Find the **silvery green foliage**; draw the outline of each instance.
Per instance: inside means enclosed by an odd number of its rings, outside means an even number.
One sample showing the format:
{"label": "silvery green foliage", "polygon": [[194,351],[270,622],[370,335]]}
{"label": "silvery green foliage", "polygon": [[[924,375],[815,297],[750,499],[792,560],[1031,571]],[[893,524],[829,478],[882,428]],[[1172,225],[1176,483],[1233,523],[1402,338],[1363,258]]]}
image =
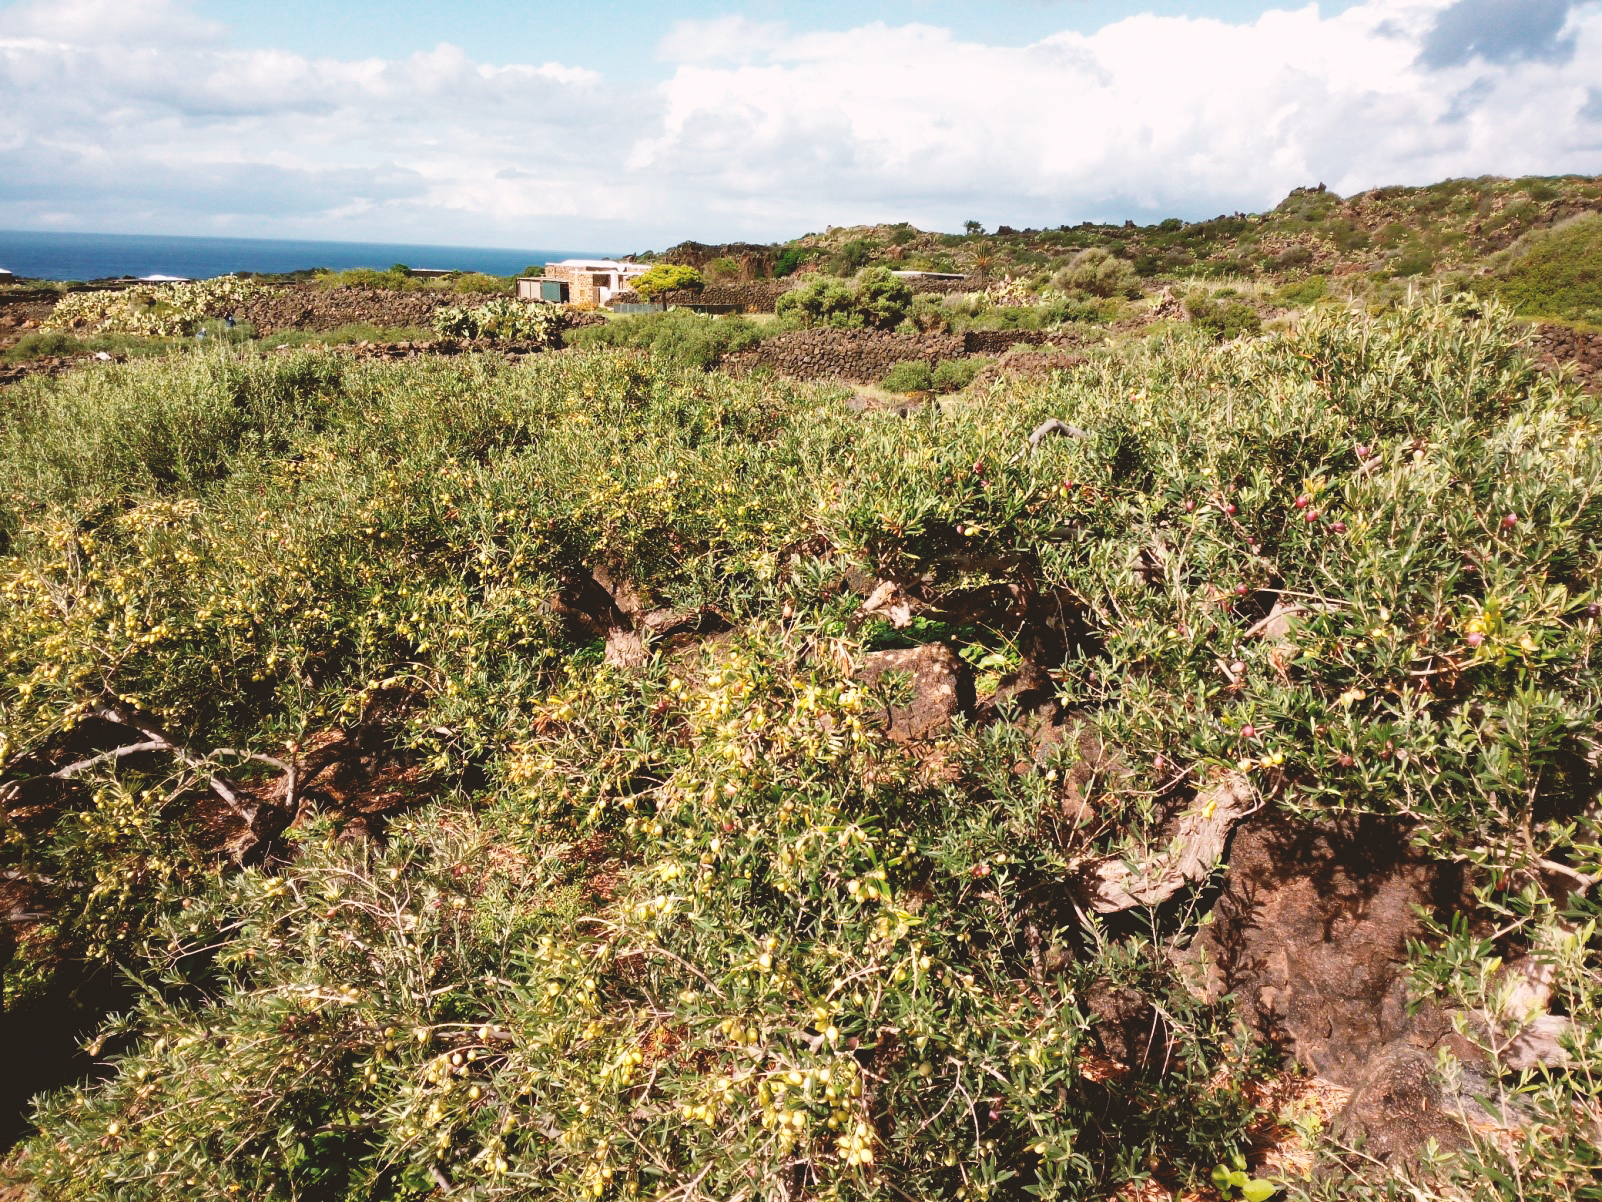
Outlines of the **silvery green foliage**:
{"label": "silvery green foliage", "polygon": [[43,327],[83,333],[122,334],[155,337],[192,336],[205,320],[232,312],[256,290],[253,282],[230,276],[201,281],[147,284],[115,291],[71,292],[59,300]]}
{"label": "silvery green foliage", "polygon": [[502,298],[472,308],[445,306],[436,311],[433,321],[434,330],[442,337],[471,340],[486,339],[498,341],[532,342],[550,346],[561,327],[561,311],[559,307],[542,303]]}

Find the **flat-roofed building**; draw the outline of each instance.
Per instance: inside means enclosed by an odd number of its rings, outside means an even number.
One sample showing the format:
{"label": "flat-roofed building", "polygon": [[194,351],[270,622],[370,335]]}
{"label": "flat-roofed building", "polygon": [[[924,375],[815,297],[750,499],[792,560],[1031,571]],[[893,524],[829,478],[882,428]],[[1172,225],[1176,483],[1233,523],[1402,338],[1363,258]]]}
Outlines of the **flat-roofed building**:
{"label": "flat-roofed building", "polygon": [[615,294],[629,290],[632,281],[649,270],[648,265],[607,260],[572,259],[545,265],[543,276],[518,279],[518,298],[528,300],[553,300],[576,304],[606,305]]}

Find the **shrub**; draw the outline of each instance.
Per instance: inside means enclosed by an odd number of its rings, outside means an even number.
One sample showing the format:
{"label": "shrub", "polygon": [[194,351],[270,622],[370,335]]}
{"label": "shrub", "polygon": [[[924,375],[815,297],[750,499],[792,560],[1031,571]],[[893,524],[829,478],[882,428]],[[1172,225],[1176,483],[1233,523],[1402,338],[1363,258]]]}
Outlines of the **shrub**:
{"label": "shrub", "polygon": [[932,377],[932,386],[935,391],[946,393],[959,391],[967,387],[985,366],[991,361],[976,357],[957,360],[942,360],[936,365]]}
{"label": "shrub", "polygon": [[1602,216],[1587,213],[1549,229],[1527,235],[1497,271],[1490,287],[1521,314],[1602,324]]}
{"label": "shrub", "polygon": [[633,289],[647,300],[674,292],[685,291],[698,292],[705,286],[701,273],[692,267],[663,263],[658,263],[633,281]]}
{"label": "shrub", "polygon": [[882,381],[882,387],[889,391],[906,393],[930,390],[933,386],[931,369],[927,362],[919,360],[897,362]]}
{"label": "shrub", "polygon": [[1255,309],[1242,301],[1197,295],[1186,300],[1186,308],[1193,324],[1216,339],[1225,341],[1260,332],[1262,325],[1261,318]]}
{"label": "shrub", "polygon": [[1308,266],[1313,262],[1313,253],[1307,246],[1295,245],[1265,260],[1264,268],[1274,271],[1291,271]]}
{"label": "shrub", "polygon": [[722,257],[709,262],[705,268],[705,275],[713,279],[720,280],[738,279],[740,272],[740,264],[731,257]]}
{"label": "shrub", "polygon": [[410,268],[404,265],[397,264],[386,270],[367,268],[354,268],[338,271],[320,270],[315,273],[315,279],[323,288],[358,288],[391,291],[421,291],[428,285],[424,279],[412,276]]}
{"label": "shrub", "polygon": [[907,331],[915,333],[944,333],[950,329],[952,312],[943,305],[944,297],[938,294],[919,294],[914,297],[905,319]]}
{"label": "shrub", "polygon": [[1406,249],[1390,261],[1389,273],[1396,278],[1405,278],[1427,274],[1434,269],[1434,255],[1427,247],[1414,246]]}
{"label": "shrub", "polygon": [[762,339],[762,331],[755,323],[740,317],[716,317],[687,311],[676,310],[665,313],[649,313],[617,318],[604,324],[578,328],[566,336],[570,345],[596,348],[607,347],[648,349],[655,355],[686,365],[706,370],[717,366],[725,356],[755,345]]}
{"label": "shrub", "polygon": [[231,312],[253,292],[255,285],[238,277],[226,276],[204,281],[142,285],[114,291],[68,293],[59,301],[43,324],[46,329],[80,332],[165,337],[192,335],[206,319]]}
{"label": "shrub", "polygon": [[1299,307],[1309,305],[1325,298],[1328,293],[1328,277],[1321,275],[1314,275],[1302,280],[1282,287],[1273,295],[1276,303],[1289,307]]}
{"label": "shrub", "polygon": [[872,260],[877,249],[874,243],[864,239],[854,239],[843,244],[833,259],[833,264],[836,274],[849,275],[867,266]]}
{"label": "shrub", "polygon": [[[1370,318],[1320,308],[1291,330],[1226,344],[1166,335],[1049,380],[1015,382],[1005,404],[928,406],[912,418],[849,411],[841,390],[689,372],[668,360],[607,352],[372,365],[320,354],[188,356],[0,390],[0,785],[7,810],[0,867],[49,918],[21,941],[6,987],[61,998],[68,965],[125,966],[139,996],[96,1036],[97,1073],[43,1094],[11,1174],[61,1202],[306,1198],[759,1196],[911,1197],[1100,1198],[1162,1178],[1192,1192],[1262,1133],[1261,1078],[1280,1062],[1176,967],[1208,904],[1206,891],[1114,924],[1081,913],[1082,864],[1133,861],[1169,843],[1172,812],[1223,771],[1246,776],[1264,806],[1316,821],[1367,814],[1404,822],[1416,846],[1463,865],[1481,892],[1477,914],[1414,950],[1417,990],[1466,1006],[1465,1039],[1504,1047],[1513,1030],[1501,957],[1525,949],[1550,966],[1556,1012],[1573,1018],[1566,1065],[1463,1081],[1492,1108],[1514,1095],[1515,1127],[1480,1123],[1441,1167],[1373,1163],[1336,1146],[1304,1192],[1346,1198],[1398,1196],[1479,1199],[1571,1197],[1595,1176],[1602,966],[1583,880],[1593,874],[1602,457],[1597,400],[1541,375],[1505,309],[1453,299]],[[864,571],[911,583],[935,615],[984,597],[1039,598],[1076,633],[1049,664],[1085,738],[1116,751],[1118,774],[1094,781],[1095,825],[1065,821],[1074,739],[1037,761],[1031,730],[961,722],[914,756],[878,729],[888,696],[856,679],[869,629],[844,580]],[[575,583],[595,568],[660,614],[713,616],[733,629],[697,645],[654,645],[635,669],[605,663],[598,630],[574,617]],[[307,768],[341,746],[340,772],[301,783],[302,819],[241,868],[216,844],[219,774],[286,822],[284,756]],[[1170,1036],[1158,1065],[1110,1065],[1087,997],[1108,985],[1146,999]],[[376,840],[337,829],[351,811],[401,782],[418,800]],[[186,749],[111,755],[62,778],[38,780],[146,735],[124,722],[156,724]],[[1308,600],[1289,646],[1250,635],[1278,597]],[[964,659],[1006,665],[981,639],[938,626]],[[1089,432],[1024,448],[1047,416]],[[362,791],[363,772],[387,755],[398,770]]]}
{"label": "shrub", "polygon": [[1105,248],[1093,247],[1080,252],[1069,265],[1057,273],[1052,280],[1053,286],[1065,292],[1077,292],[1100,298],[1138,296],[1138,281],[1134,266],[1129,262],[1114,255]]}
{"label": "shrub", "polygon": [[775,277],[783,277],[792,274],[805,262],[814,256],[815,252],[799,247],[787,247],[779,253],[775,261],[774,272]]}
{"label": "shrub", "polygon": [[508,278],[478,272],[465,272],[451,278],[450,286],[453,291],[460,293],[475,294],[509,292],[513,290],[513,285]]}
{"label": "shrub", "polygon": [[534,342],[544,346],[554,345],[562,326],[561,310],[557,307],[536,302],[524,302],[508,298],[493,300],[472,309],[445,305],[434,312],[433,325],[435,332],[442,337],[472,340],[485,339],[500,341]]}
{"label": "shrub", "polygon": [[10,362],[21,362],[42,357],[67,355],[76,353],[86,348],[86,343],[73,335],[59,330],[42,330],[26,334],[5,351],[4,358]]}
{"label": "shrub", "polygon": [[856,294],[844,283],[832,278],[819,278],[781,295],[776,302],[776,312],[782,318],[799,320],[805,326],[827,325],[843,327],[860,326],[863,320],[856,302]]}
{"label": "shrub", "polygon": [[875,267],[863,270],[855,280],[854,308],[861,314],[864,325],[879,329],[892,329],[905,320],[913,301],[913,292],[909,285],[894,275],[888,268]]}

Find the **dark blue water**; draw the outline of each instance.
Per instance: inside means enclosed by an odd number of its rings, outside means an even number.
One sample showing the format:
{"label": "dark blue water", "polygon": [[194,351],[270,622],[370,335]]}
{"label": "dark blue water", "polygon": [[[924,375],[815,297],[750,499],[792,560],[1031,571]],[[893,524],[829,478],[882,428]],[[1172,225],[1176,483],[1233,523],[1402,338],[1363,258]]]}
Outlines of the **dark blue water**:
{"label": "dark blue water", "polygon": [[318,267],[341,269],[356,267],[386,268],[400,262],[411,267],[479,271],[500,275],[515,274],[528,266],[571,257],[597,257],[594,251],[523,250],[400,244],[10,231],[0,231],[0,267],[20,277],[60,280],[86,280],[159,274],[203,279],[235,272],[278,273]]}

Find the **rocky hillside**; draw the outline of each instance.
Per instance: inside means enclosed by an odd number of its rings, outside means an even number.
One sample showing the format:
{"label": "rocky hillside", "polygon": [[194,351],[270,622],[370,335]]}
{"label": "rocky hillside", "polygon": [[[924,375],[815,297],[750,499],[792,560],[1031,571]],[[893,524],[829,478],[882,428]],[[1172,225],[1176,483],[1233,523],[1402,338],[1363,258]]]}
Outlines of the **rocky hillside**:
{"label": "rocky hillside", "polygon": [[1046,230],[1009,228],[965,234],[933,233],[902,225],[833,228],[770,247],[681,245],[661,254],[664,260],[703,266],[722,259],[755,276],[783,269],[849,273],[868,265],[992,276],[1048,277],[1082,250],[1101,246],[1126,259],[1144,279],[1234,276],[1294,279],[1316,274],[1373,276],[1377,279],[1426,279],[1479,270],[1525,235],[1584,213],[1602,212],[1602,178],[1584,177],[1508,179],[1486,177],[1419,187],[1388,187],[1343,198],[1322,187],[1299,189],[1269,213],[1223,215],[1197,223],[1173,219],[1149,226],[1086,223]]}

